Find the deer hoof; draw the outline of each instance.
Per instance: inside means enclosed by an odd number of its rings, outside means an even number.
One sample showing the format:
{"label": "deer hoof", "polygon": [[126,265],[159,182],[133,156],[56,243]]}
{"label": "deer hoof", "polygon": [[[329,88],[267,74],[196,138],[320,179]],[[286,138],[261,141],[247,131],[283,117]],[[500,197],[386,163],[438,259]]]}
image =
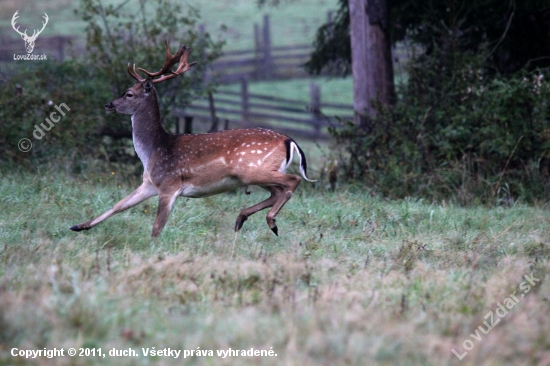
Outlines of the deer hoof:
{"label": "deer hoof", "polygon": [[277,237],[278,235],[278,230],[277,226],[273,226],[275,227],[270,228]]}
{"label": "deer hoof", "polygon": [[75,225],[69,228],[69,229],[73,231],[77,232],[85,230],[89,230],[89,228],[80,228],[79,225]]}
{"label": "deer hoof", "polygon": [[247,219],[247,216],[245,215],[239,215],[236,221],[235,228],[235,232],[238,232],[242,227],[244,223]]}

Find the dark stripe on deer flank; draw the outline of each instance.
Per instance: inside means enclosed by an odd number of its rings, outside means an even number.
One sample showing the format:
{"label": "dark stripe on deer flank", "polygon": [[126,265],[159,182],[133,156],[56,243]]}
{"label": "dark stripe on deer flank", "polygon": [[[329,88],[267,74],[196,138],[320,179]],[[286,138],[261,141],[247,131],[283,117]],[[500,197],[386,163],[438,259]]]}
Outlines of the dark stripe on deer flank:
{"label": "dark stripe on deer flank", "polygon": [[298,144],[296,144],[297,147],[301,157],[301,160],[304,171],[304,174],[307,175],[307,163],[306,158],[304,153]]}

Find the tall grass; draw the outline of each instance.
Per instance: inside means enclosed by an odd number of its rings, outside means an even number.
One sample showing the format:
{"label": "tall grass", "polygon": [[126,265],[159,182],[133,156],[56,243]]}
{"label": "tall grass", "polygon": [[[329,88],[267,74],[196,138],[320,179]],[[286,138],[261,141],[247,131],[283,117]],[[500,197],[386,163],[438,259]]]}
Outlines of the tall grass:
{"label": "tall grass", "polygon": [[[23,363],[9,354],[12,347],[23,349],[101,347],[104,352],[114,348],[139,350],[140,357],[108,357],[100,362],[110,364],[139,364],[244,365],[367,365],[463,365],[546,364],[549,353],[548,286],[546,282],[550,237],[548,208],[515,204],[511,207],[459,207],[451,203],[436,204],[413,198],[395,201],[378,198],[362,188],[342,187],[335,193],[325,191],[322,184],[303,183],[277,218],[281,237],[275,237],[266,226],[263,212],[251,217],[237,236],[232,230],[238,211],[263,199],[262,192],[226,194],[198,200],[179,198],[162,235],[156,240],[149,239],[157,205],[154,198],[103,223],[88,232],[72,233],[67,227],[105,211],[139,184],[115,169],[94,168],[74,176],[65,167],[41,167],[39,174],[3,170],[0,184],[0,364]],[[274,349],[276,357],[236,357],[148,358],[141,355],[141,347],[204,350],[231,349]],[[480,342],[469,337],[491,312],[515,290],[520,301]],[[519,297],[523,275],[532,273],[540,281],[523,297]],[[98,358],[55,358],[56,364],[97,364]],[[474,347],[461,362],[453,355],[451,348],[462,354],[464,340],[472,339]]]}

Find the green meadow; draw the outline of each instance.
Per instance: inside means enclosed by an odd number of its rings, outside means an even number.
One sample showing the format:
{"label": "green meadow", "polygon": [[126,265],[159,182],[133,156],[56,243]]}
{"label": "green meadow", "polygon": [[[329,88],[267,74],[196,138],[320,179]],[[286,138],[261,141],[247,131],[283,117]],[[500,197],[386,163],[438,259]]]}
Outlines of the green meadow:
{"label": "green meadow", "polygon": [[[550,236],[548,207],[517,204],[507,207],[460,207],[450,202],[432,203],[419,199],[387,200],[362,187],[340,185],[335,192],[325,189],[325,184],[303,182],[278,217],[279,238],[268,229],[262,211],[251,217],[237,235],[232,231],[238,211],[263,199],[265,194],[255,189],[249,196],[240,191],[201,199],[178,199],[164,232],[155,241],[150,238],[157,202],[155,197],[87,231],[74,234],[67,228],[106,210],[140,184],[138,180],[99,163],[92,163],[79,175],[55,163],[35,171],[3,171],[0,180],[0,336],[2,364],[25,364],[34,361],[10,356],[10,349],[86,348],[108,350],[136,350],[136,357],[57,357],[54,364],[265,365],[465,365],[544,364],[548,358],[550,323],[547,315],[550,288],[546,282]],[[213,350],[213,356],[196,355],[176,358],[143,355],[142,347],[186,351]],[[217,350],[273,350],[277,356],[217,356]],[[526,275],[535,282],[526,292]],[[46,364],[48,359],[40,358],[33,363]],[[464,357],[460,362],[451,350]],[[310,174],[319,175],[315,165]],[[512,293],[518,301],[509,302]],[[506,313],[498,307],[507,304]]]}

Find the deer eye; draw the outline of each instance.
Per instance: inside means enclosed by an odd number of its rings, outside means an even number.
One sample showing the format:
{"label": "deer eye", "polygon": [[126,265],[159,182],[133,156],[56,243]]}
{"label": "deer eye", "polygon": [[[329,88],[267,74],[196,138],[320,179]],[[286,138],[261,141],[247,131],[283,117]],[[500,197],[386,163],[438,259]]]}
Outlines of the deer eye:
{"label": "deer eye", "polygon": [[132,98],[134,96],[133,93],[129,92],[127,92],[126,95],[127,98]]}

